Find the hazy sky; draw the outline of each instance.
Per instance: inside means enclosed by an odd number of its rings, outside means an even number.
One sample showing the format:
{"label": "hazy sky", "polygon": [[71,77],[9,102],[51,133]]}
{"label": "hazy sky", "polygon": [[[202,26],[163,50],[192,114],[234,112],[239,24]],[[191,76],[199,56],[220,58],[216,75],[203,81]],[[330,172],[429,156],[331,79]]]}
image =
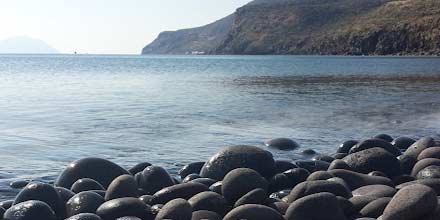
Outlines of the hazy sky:
{"label": "hazy sky", "polygon": [[83,53],[116,54],[138,54],[145,45],[153,40],[161,31],[200,26],[221,18],[235,11],[235,9],[245,4],[251,0],[1,0],[0,5],[0,40],[16,36],[27,36],[43,40],[63,53],[72,53],[76,51]]}

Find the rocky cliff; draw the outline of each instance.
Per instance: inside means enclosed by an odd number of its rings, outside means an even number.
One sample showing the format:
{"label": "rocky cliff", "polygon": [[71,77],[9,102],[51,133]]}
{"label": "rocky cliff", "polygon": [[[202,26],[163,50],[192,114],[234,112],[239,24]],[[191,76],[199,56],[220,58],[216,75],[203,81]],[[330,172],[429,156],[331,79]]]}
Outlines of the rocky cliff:
{"label": "rocky cliff", "polygon": [[204,27],[173,32],[162,33],[153,43],[144,48],[144,53],[169,54],[180,54],[195,51],[201,51],[212,54],[310,54],[345,55],[440,55],[440,1],[436,0],[271,0],[257,0],[240,8],[232,15],[224,19]]}

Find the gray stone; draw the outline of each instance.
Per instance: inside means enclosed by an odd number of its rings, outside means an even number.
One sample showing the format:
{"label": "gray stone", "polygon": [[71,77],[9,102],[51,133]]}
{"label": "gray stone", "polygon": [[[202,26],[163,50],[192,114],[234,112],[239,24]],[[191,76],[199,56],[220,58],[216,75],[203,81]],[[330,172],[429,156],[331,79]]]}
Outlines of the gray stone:
{"label": "gray stone", "polygon": [[200,210],[192,213],[192,217],[191,220],[222,220],[222,217],[218,214],[214,212],[205,210]]}
{"label": "gray stone", "polygon": [[433,179],[440,178],[440,166],[435,165],[431,165],[418,172],[417,177],[417,179],[424,179],[431,178]]}
{"label": "gray stone", "polygon": [[263,205],[253,204],[246,204],[248,205],[243,205],[233,209],[222,219],[225,220],[245,220],[243,219],[250,220],[284,220],[283,216],[277,211],[269,207]]}
{"label": "gray stone", "polygon": [[368,186],[364,186],[357,189],[352,192],[353,196],[370,196],[379,198],[384,197],[390,197],[394,196],[397,191],[395,188],[385,185],[366,185]]}
{"label": "gray stone", "polygon": [[75,195],[69,200],[67,201],[66,206],[66,211],[67,217],[69,217],[82,213],[95,213],[99,206],[100,206],[105,202],[104,198],[99,195],[99,194],[89,191],[84,191],[86,192],[81,192]]}
{"label": "gray stone", "polygon": [[3,220],[57,220],[56,216],[54,212],[49,205],[41,201],[33,200],[22,202],[14,205],[5,212],[3,216]]}
{"label": "gray stone", "polygon": [[90,213],[83,213],[73,216],[70,217],[64,220],[102,220],[98,215]]}
{"label": "gray stone", "polygon": [[223,216],[228,210],[228,204],[226,200],[220,195],[217,193],[208,191],[206,192],[202,192],[190,198],[188,201],[191,206],[193,211],[204,210],[212,211],[217,213]]}
{"label": "gray stone", "polygon": [[103,186],[101,184],[94,180],[89,178],[81,178],[83,179],[79,179],[72,185],[71,190],[72,192],[77,193],[85,191],[96,190],[105,190]]}
{"label": "gray stone", "polygon": [[229,172],[224,178],[222,182],[222,194],[226,200],[232,204],[236,202],[240,198],[247,193],[255,189],[259,188],[263,189],[267,191],[268,187],[268,182],[257,172],[251,169],[247,168],[238,168]]}
{"label": "gray stone", "polygon": [[169,174],[164,168],[156,166],[149,166],[143,170],[138,183],[139,188],[143,189],[145,193],[151,195],[164,188],[167,187],[174,185],[174,181],[173,180]]}
{"label": "gray stone", "polygon": [[155,220],[164,220],[168,219],[177,220],[191,220],[192,216],[192,210],[191,206],[186,200],[182,199],[175,199],[171,201],[167,203],[166,203],[156,216]]}
{"label": "gray stone", "polygon": [[324,192],[322,193],[318,193],[306,196],[293,202],[289,207],[286,212],[285,217],[286,220],[332,220],[346,220],[345,216],[342,209],[340,207],[336,196],[330,193]]}
{"label": "gray stone", "polygon": [[390,143],[394,146],[400,149],[405,150],[409,148],[410,146],[416,142],[414,139],[407,137],[399,137],[395,139]]}
{"label": "gray stone", "polygon": [[373,201],[367,204],[360,212],[361,215],[365,217],[377,218],[382,215],[383,212],[388,204],[391,200],[391,198],[386,197],[384,198],[380,198]]}
{"label": "gray stone", "polygon": [[418,161],[428,158],[433,158],[440,159],[440,147],[431,147],[422,151],[419,155],[417,159]]}
{"label": "gray stone", "polygon": [[417,162],[414,166],[411,173],[412,176],[416,177],[419,172],[429,166],[436,165],[436,166],[440,166],[440,159],[432,158],[426,158],[428,159],[423,159]]}
{"label": "gray stone", "polygon": [[227,173],[234,169],[239,168],[249,168],[254,170],[258,172],[263,176],[267,178],[272,176],[274,170],[275,164],[273,156],[270,152],[264,150],[257,147],[249,146],[232,146],[224,149],[210,158],[208,162],[206,162],[201,171],[201,176],[218,180],[222,180]]}
{"label": "gray stone", "polygon": [[234,208],[242,205],[249,204],[259,204],[264,205],[267,198],[267,192],[264,190],[259,188],[251,191],[244,195],[234,203]]}
{"label": "gray stone", "polygon": [[381,148],[387,151],[396,157],[402,154],[399,148],[395,147],[390,143],[381,139],[373,138],[375,139],[368,139],[361,142],[357,144],[350,149],[349,154],[350,154],[354,153],[373,148]]}
{"label": "gray stone", "polygon": [[292,190],[288,196],[287,195],[286,200],[289,204],[303,197],[314,194],[324,192],[328,192],[333,194],[337,196],[340,196],[346,198],[350,198],[352,195],[349,189],[348,189],[343,185],[339,183],[332,181],[323,180],[320,180],[316,181],[307,181],[299,184],[294,188]]}
{"label": "gray stone", "polygon": [[104,203],[97,209],[96,214],[100,216],[104,220],[114,220],[121,217],[130,216],[136,217],[140,218],[144,220],[149,220],[153,219],[153,215],[149,206],[137,198],[119,198],[108,201]]}
{"label": "gray stone", "polygon": [[105,196],[105,200],[107,201],[118,198],[131,197],[137,197],[139,196],[137,191],[138,187],[136,182],[132,175],[121,175],[112,181],[107,190]]}
{"label": "gray stone", "polygon": [[85,158],[73,162],[60,174],[55,183],[55,185],[70,189],[74,182],[82,178],[90,178],[97,181],[105,188],[117,177],[124,174],[129,174],[129,172],[117,165],[107,160],[99,158]]}
{"label": "gray stone", "polygon": [[187,176],[191,174],[200,174],[200,172],[205,163],[206,162],[195,162],[185,165],[181,170],[180,169],[178,173],[182,180]]}
{"label": "gray stone", "polygon": [[386,174],[387,176],[392,177],[400,175],[401,171],[400,170],[400,164],[396,157],[391,154],[387,151],[381,148],[371,148],[369,149],[363,150],[349,155],[343,159],[350,167],[354,171],[361,173],[367,174],[373,171],[380,171]]}
{"label": "gray stone", "polygon": [[265,143],[266,146],[272,148],[280,150],[293,150],[300,147],[299,144],[292,140],[287,138],[275,138],[277,139],[273,139],[266,142]]}
{"label": "gray stone", "polygon": [[382,220],[418,220],[435,212],[437,208],[438,204],[437,197],[435,191],[429,187],[419,184],[415,184],[403,188],[397,192],[385,209],[382,216]]}
{"label": "gray stone", "polygon": [[393,182],[389,179],[385,177],[374,176],[370,176],[366,174],[357,173],[352,171],[335,169],[337,170],[333,170],[329,171],[333,175],[342,179],[347,183],[351,190],[354,190],[360,187],[368,185],[372,185],[376,184],[383,185],[394,186]]}
{"label": "gray stone", "polygon": [[208,187],[202,184],[193,182],[189,182],[171,186],[163,189],[159,191],[154,194],[151,200],[151,204],[165,204],[170,201],[174,199],[180,198],[185,199],[189,199],[200,192],[209,191]]}

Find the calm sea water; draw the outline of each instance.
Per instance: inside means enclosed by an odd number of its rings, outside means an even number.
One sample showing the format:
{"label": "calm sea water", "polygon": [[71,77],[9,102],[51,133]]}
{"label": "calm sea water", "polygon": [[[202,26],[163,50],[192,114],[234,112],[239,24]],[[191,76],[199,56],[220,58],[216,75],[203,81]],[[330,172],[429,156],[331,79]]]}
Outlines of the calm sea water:
{"label": "calm sea water", "polygon": [[90,156],[107,158],[128,168],[138,162],[146,161],[162,166],[174,173],[185,163],[205,160],[224,146],[242,144],[262,146],[265,140],[277,137],[289,137],[298,141],[303,148],[293,152],[271,151],[279,159],[298,159],[302,149],[312,148],[321,153],[332,153],[340,142],[349,139],[361,139],[385,132],[395,136],[404,135],[414,137],[427,135],[440,137],[440,58],[333,57],[291,56],[56,56],[1,55],[0,60],[0,179],[0,199],[13,195],[6,185],[11,181],[18,179],[36,179],[50,181],[71,161]]}

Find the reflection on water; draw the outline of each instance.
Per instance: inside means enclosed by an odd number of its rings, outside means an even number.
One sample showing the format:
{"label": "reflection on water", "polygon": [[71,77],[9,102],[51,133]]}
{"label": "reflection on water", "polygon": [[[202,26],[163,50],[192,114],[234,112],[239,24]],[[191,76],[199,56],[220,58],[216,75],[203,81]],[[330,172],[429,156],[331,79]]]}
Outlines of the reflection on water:
{"label": "reflection on water", "polygon": [[[259,56],[182,57],[176,56],[143,57],[139,56],[0,56],[0,132],[1,166],[0,197],[9,197],[15,193],[7,188],[7,183],[15,178],[36,179],[51,181],[68,162],[87,156],[104,157],[127,167],[144,160],[166,168],[174,173],[186,162],[205,160],[225,145],[244,144],[262,146],[263,141],[276,137],[288,137],[296,139],[304,148],[312,148],[321,153],[332,153],[339,143],[347,139],[360,139],[384,132],[396,136],[439,136],[440,116],[440,58],[394,58]],[[292,152],[271,151],[277,158],[290,159],[300,158],[300,150]]]}

